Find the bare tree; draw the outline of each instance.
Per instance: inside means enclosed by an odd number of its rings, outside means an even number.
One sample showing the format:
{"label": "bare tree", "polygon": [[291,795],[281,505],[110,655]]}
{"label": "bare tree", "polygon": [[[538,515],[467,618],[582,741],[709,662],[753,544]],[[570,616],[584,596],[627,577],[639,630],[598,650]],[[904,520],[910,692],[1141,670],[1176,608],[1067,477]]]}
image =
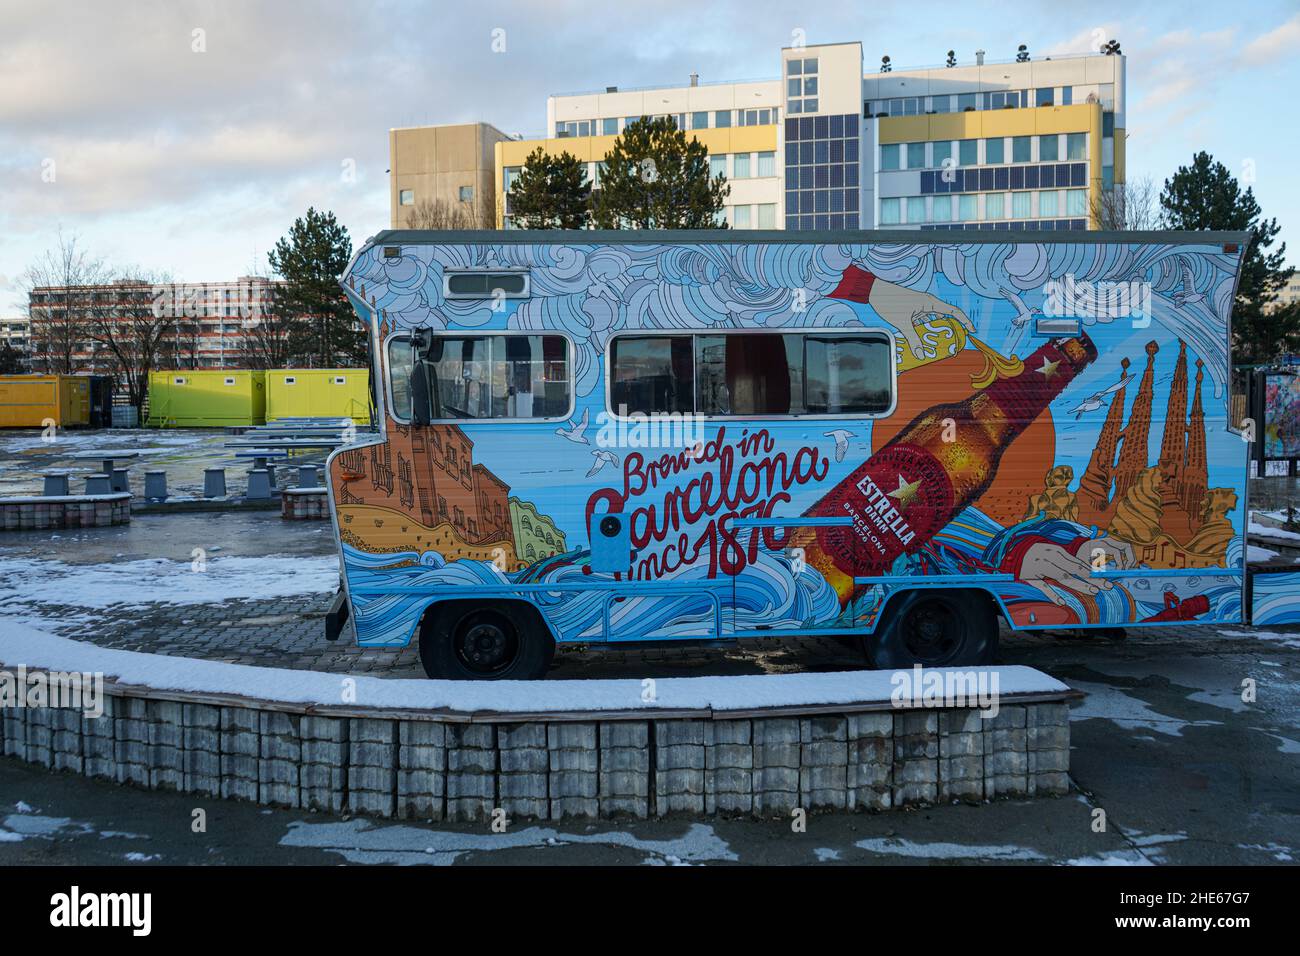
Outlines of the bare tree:
{"label": "bare tree", "polygon": [[169,277],[150,274],[137,269],[120,271],[112,282],[100,286],[92,295],[89,316],[89,336],[110,359],[120,383],[125,385],[129,402],[141,411],[147,396],[150,373],[163,364],[166,350],[172,345],[177,325],[177,315],[166,293],[172,287]]}
{"label": "bare tree", "polygon": [[[304,340],[308,320],[295,310],[281,304],[273,286],[266,302],[255,313],[244,317],[239,345],[236,350],[236,359],[244,367],[261,370],[292,367],[297,359],[297,344]],[[258,269],[249,272],[253,278],[270,280]]]}
{"label": "bare tree", "polygon": [[66,236],[60,230],[56,247],[47,251],[25,271],[21,284],[27,293],[30,345],[33,369],[49,373],[70,374],[85,365],[85,355],[94,355],[95,347],[90,333],[93,289],[104,280],[108,272],[102,261],[91,256],[81,244],[76,235]]}
{"label": "bare tree", "polygon": [[1116,183],[1111,190],[1102,190],[1093,204],[1093,214],[1101,230],[1132,231],[1152,230],[1158,228],[1158,190],[1151,177],[1140,177],[1126,183]]}
{"label": "bare tree", "polygon": [[493,205],[485,196],[469,202],[455,202],[439,199],[422,199],[415,203],[402,219],[402,228],[427,230],[474,230],[495,228],[495,219]]}

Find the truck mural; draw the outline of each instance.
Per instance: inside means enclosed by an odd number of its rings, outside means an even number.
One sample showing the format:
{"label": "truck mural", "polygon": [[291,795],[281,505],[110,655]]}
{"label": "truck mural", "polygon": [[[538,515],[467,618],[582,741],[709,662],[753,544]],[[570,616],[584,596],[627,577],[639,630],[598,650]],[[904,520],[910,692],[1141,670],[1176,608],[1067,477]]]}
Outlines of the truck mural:
{"label": "truck mural", "polygon": [[1212,234],[979,234],[935,240],[926,234],[681,233],[494,233],[381,233],[358,252],[343,281],[356,310],[371,326],[382,436],[332,454],[328,467],[344,584],[338,604],[364,646],[401,646],[416,638],[431,677],[529,677],[543,674],[555,642],[677,641],[806,632],[860,637],[875,666],[988,662],[997,648],[997,614],[1017,630],[1243,620],[1246,446],[1227,423],[1228,323],[1245,236]]}

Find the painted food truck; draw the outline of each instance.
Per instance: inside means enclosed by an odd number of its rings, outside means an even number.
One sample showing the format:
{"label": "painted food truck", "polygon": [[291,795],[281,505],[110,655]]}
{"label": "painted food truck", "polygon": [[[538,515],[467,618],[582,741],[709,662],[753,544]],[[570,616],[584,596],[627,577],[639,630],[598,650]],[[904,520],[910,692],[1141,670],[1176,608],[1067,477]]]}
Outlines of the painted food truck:
{"label": "painted food truck", "polygon": [[[427,673],[442,678],[535,678],[545,674],[557,644],[719,640],[782,635],[831,635],[860,642],[873,667],[991,663],[1002,617],[1013,631],[1241,622],[1246,615],[1246,443],[1228,421],[1229,319],[1246,235],[1207,233],[965,232],[961,233],[575,232],[391,232],[378,234],[358,251],[341,282],[370,331],[379,434],[329,456],[329,488],[343,581],[326,629],[334,639],[350,616],[360,645],[396,648],[417,640]],[[1295,615],[1300,582],[1291,574],[1269,576],[1273,619]]]}

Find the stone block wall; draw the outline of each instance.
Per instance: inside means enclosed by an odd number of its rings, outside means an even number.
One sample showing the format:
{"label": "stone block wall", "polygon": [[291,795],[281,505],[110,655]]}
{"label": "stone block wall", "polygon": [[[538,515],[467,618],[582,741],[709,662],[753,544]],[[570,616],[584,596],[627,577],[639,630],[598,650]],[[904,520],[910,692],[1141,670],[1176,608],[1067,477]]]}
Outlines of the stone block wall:
{"label": "stone block wall", "polygon": [[127,493],[105,495],[41,497],[0,498],[0,530],[10,531],[102,527],[114,526],[129,523],[131,515],[130,506],[131,495]]}
{"label": "stone block wall", "polygon": [[1070,789],[1068,704],[1063,700],[1004,705],[991,720],[970,709],[869,710],[846,713],[734,717],[722,713],[661,719],[644,712],[623,719],[477,722],[405,715],[295,712],[286,705],[216,704],[175,695],[145,697],[116,691],[107,685],[104,715],[93,720],[72,709],[18,708],[0,710],[0,747],[5,755],[48,768],[145,788],[253,801],[263,805],[416,820],[485,822],[499,809],[508,817],[542,819],[737,815],[788,816],[794,809],[860,811],[1009,796],[1060,795]]}

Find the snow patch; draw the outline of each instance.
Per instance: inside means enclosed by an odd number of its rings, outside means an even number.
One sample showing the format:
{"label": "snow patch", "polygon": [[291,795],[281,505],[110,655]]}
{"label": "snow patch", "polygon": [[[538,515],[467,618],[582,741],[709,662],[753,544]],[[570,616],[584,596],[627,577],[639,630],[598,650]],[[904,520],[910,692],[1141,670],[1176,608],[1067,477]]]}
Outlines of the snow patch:
{"label": "snow patch", "polygon": [[[640,679],[505,681],[480,682],[382,678],[252,666],[105,648],[46,633],[19,623],[7,623],[0,636],[0,659],[5,665],[100,673],[124,683],[165,690],[242,695],[260,700],[342,706],[345,690],[354,695],[347,703],[363,707],[402,709],[443,708],[461,713],[488,712],[512,713],[562,711],[682,709],[744,710],[769,707],[890,701],[893,690],[890,671],[865,671],[712,677],[663,678],[655,681],[656,699],[647,703]],[[1001,695],[1066,692],[1068,686],[1034,669],[1018,665],[995,668]]]}
{"label": "snow patch", "polygon": [[880,854],[906,857],[916,859],[963,859],[1045,861],[1047,857],[1035,850],[1012,845],[966,845],[946,842],[920,843],[898,837],[867,838],[854,844],[859,848]]}

